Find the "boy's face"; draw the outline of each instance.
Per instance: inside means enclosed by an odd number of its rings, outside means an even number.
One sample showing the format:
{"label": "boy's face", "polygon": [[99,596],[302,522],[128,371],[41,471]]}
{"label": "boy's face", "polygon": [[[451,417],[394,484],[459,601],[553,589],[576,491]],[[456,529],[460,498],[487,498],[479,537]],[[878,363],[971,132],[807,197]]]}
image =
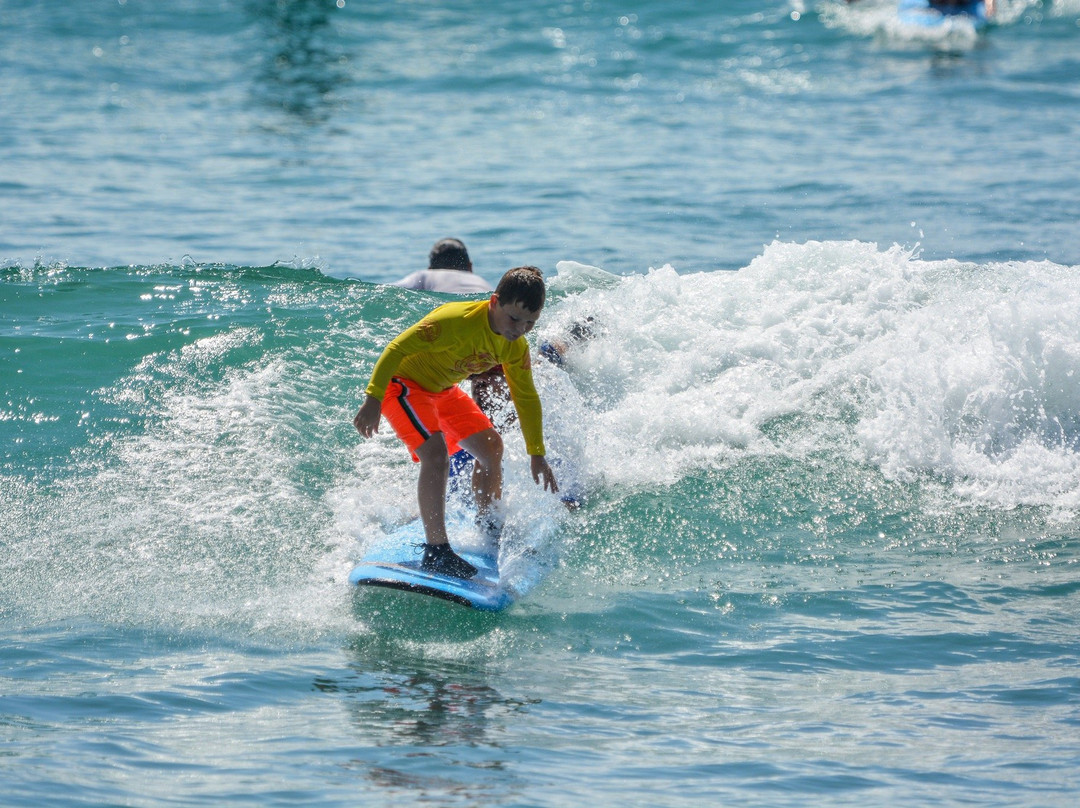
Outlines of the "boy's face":
{"label": "boy's face", "polygon": [[531,311],[517,301],[506,304],[499,303],[498,294],[492,294],[490,301],[488,316],[490,325],[493,331],[509,341],[513,341],[532,330],[540,316],[541,311]]}

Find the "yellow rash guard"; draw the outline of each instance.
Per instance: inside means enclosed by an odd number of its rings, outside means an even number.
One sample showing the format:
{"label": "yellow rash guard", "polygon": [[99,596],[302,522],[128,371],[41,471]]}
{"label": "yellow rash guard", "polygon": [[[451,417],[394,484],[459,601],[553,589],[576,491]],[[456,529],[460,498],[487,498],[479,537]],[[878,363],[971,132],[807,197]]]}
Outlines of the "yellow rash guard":
{"label": "yellow rash guard", "polygon": [[529,348],[524,337],[511,342],[492,331],[488,320],[489,300],[446,303],[436,309],[391,341],[376,362],[366,393],[382,401],[392,376],[403,377],[432,392],[444,390],[475,374],[501,364],[517,411],[528,454],[543,457],[546,453],[543,440],[541,403],[533,381]]}

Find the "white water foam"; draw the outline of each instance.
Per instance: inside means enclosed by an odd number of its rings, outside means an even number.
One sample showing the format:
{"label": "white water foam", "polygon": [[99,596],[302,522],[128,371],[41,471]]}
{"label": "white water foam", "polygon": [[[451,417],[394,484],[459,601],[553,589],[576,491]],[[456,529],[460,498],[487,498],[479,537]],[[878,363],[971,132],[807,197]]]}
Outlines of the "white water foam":
{"label": "white water foam", "polygon": [[[570,295],[542,330],[553,335],[584,316],[595,316],[600,335],[578,346],[567,362],[576,396],[560,393],[558,434],[576,434],[576,457],[587,458],[587,473],[609,485],[642,486],[667,483],[694,468],[715,466],[740,453],[807,453],[831,446],[901,482],[927,475],[949,482],[958,496],[995,509],[1032,505],[1075,511],[1080,505],[1080,340],[1074,315],[1080,305],[1080,269],[1042,262],[983,265],[922,261],[909,250],[848,241],[844,243],[773,244],[741,272],[679,275],[669,266]],[[564,262],[552,287],[574,288],[598,270]],[[772,434],[779,418],[803,425]]]}

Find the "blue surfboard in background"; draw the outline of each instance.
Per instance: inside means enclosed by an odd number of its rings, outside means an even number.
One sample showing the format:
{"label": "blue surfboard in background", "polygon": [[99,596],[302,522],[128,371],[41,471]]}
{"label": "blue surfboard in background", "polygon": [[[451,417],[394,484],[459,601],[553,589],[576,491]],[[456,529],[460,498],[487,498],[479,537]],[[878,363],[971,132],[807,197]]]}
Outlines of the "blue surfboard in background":
{"label": "blue surfboard in background", "polygon": [[980,30],[987,25],[988,19],[984,0],[952,5],[935,5],[926,0],[899,0],[897,11],[898,21],[905,25],[922,28],[939,28],[957,24],[970,23],[976,30]]}

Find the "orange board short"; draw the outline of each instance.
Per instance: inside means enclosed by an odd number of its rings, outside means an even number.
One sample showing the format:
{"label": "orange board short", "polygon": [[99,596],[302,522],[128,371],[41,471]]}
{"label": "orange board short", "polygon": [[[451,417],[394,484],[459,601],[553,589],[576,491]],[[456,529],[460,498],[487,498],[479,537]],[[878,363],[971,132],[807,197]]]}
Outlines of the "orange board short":
{"label": "orange board short", "polygon": [[448,446],[448,454],[452,455],[459,450],[458,442],[493,426],[491,421],[458,385],[436,393],[425,390],[409,380],[395,377],[388,386],[382,402],[381,412],[398,436],[410,450],[414,461],[418,461],[416,450],[436,432],[442,432]]}

